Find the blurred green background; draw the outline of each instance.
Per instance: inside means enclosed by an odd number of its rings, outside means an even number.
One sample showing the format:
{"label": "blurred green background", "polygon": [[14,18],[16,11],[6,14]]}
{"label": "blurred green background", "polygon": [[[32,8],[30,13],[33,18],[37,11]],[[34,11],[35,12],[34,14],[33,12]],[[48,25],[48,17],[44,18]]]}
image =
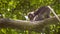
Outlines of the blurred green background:
{"label": "blurred green background", "polygon": [[[26,20],[25,17],[28,13],[29,12],[35,11],[37,9],[42,6],[52,5],[50,6],[53,8],[57,15],[60,14],[60,9],[59,11],[60,7],[60,0],[0,0],[0,12],[3,16],[3,18],[10,18],[15,20],[19,19],[20,20]],[[31,32],[27,30],[26,31],[18,30],[10,28],[1,28],[0,30],[0,34],[41,34],[41,31],[40,33],[32,31]],[[44,30],[45,34],[59,34],[60,32],[60,24],[51,24],[53,25],[49,25],[48,30],[46,27],[45,30],[46,28],[45,32]]]}

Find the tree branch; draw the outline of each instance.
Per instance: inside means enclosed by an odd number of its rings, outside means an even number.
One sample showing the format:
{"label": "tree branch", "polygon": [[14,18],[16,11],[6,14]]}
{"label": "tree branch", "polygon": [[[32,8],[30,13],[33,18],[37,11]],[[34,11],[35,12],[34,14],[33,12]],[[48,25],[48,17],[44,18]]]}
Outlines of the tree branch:
{"label": "tree branch", "polygon": [[[59,22],[55,17],[51,17],[53,18],[49,18],[41,21],[32,21],[20,20],[15,20],[2,18],[0,20],[0,27],[3,28],[12,28],[16,29],[25,30],[36,31],[40,32],[42,29],[48,25],[53,24],[57,24]],[[59,17],[60,19],[60,14]]]}

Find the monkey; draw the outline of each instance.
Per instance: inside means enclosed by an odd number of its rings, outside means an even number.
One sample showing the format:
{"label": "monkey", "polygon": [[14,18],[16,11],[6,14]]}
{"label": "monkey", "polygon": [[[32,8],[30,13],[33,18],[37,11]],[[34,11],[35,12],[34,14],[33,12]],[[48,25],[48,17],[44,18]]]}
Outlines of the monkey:
{"label": "monkey", "polygon": [[[31,12],[28,14],[28,18],[32,21],[32,20],[36,21],[43,20],[45,18],[49,18],[50,16],[50,9],[46,6],[42,6],[44,7],[40,7],[37,11],[33,12]],[[44,15],[46,16],[43,16]]]}
{"label": "monkey", "polygon": [[47,18],[50,18],[50,13],[51,11],[60,22],[60,20],[58,16],[57,16],[53,9],[49,6],[42,6],[44,7],[40,7],[37,11],[33,12],[30,12],[28,15],[28,19],[29,17],[30,21],[38,21],[43,20]]}

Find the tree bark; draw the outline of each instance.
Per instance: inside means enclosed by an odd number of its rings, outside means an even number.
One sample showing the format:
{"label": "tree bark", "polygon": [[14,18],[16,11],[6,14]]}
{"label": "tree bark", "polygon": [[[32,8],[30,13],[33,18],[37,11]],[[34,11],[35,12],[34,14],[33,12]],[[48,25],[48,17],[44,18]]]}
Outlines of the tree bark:
{"label": "tree bark", "polygon": [[[23,30],[35,31],[38,32],[42,31],[43,28],[51,24],[58,24],[59,21],[55,18],[57,17],[53,17],[40,21],[32,21],[20,20],[15,20],[3,18],[0,19],[0,28],[11,28]],[[60,19],[60,14],[59,17]]]}

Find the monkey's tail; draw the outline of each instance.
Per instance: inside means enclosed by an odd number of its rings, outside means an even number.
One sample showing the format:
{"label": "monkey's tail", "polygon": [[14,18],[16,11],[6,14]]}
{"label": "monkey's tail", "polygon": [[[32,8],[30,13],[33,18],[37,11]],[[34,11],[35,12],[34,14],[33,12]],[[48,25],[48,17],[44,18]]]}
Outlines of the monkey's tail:
{"label": "monkey's tail", "polygon": [[60,23],[60,20],[56,13],[54,11],[50,6],[47,6],[51,11],[58,20]]}

